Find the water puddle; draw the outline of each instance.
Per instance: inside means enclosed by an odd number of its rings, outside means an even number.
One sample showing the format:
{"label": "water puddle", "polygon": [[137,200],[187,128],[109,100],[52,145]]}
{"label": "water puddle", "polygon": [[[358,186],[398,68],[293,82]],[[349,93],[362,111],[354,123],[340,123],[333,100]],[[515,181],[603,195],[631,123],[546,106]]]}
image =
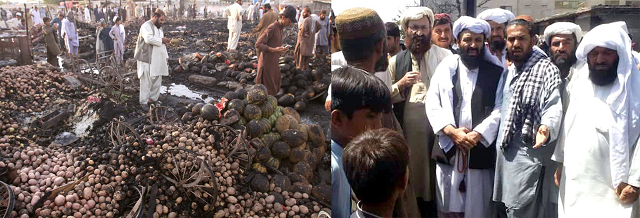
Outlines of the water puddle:
{"label": "water puddle", "polygon": [[208,102],[212,100],[217,100],[220,98],[215,98],[211,96],[207,93],[196,91],[191,90],[186,86],[185,85],[172,83],[170,86],[162,86],[160,89],[160,93],[163,94],[168,94],[179,97],[183,97],[194,100],[200,100],[206,102]]}

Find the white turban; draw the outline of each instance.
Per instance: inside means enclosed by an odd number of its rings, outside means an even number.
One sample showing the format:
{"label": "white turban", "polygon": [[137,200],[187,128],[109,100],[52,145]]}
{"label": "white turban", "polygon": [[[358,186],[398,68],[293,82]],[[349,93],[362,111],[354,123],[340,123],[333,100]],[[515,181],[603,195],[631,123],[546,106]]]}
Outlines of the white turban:
{"label": "white turban", "polygon": [[[631,161],[630,162],[629,155],[639,133],[638,121],[640,114],[640,71],[635,67],[636,63],[633,59],[631,47],[632,43],[626,31],[621,27],[619,23],[611,23],[597,26],[587,33],[583,38],[577,49],[576,55],[579,60],[586,61],[589,52],[598,47],[608,48],[616,51],[619,59],[617,70],[617,77],[612,86],[610,94],[606,98],[606,102],[610,107],[615,122],[609,127],[611,172],[612,184],[614,188],[621,182],[627,183],[629,178]],[[584,74],[590,73],[588,67],[584,67],[579,73]]]}
{"label": "white turban", "polygon": [[[472,32],[480,34],[484,34],[486,40],[490,36],[491,30],[490,26],[487,21],[480,19],[467,16],[462,16],[455,21],[453,25],[453,30],[454,38],[457,40],[458,35],[464,30],[468,30]],[[501,64],[497,57],[492,54],[488,46],[484,46],[484,60],[493,63],[494,65],[502,67],[504,70],[504,64]]]}
{"label": "white turban", "polygon": [[510,11],[504,9],[498,8],[491,8],[493,9],[488,9],[478,14],[476,18],[481,19],[487,21],[493,21],[497,23],[506,23],[515,19],[515,15]]}
{"label": "white turban", "polygon": [[485,39],[489,38],[489,37],[491,33],[491,28],[488,22],[484,21],[484,20],[471,17],[467,16],[462,16],[455,21],[453,25],[453,35],[456,40],[458,36],[462,31],[467,30],[468,30],[475,33],[483,34],[485,35]]}
{"label": "white turban", "polygon": [[408,27],[408,23],[409,21],[413,21],[421,19],[426,16],[428,18],[430,27],[432,27],[434,22],[434,14],[430,8],[426,7],[409,7],[406,12],[404,12],[401,24],[402,29],[406,31]]}
{"label": "white turban", "polygon": [[583,34],[580,26],[576,24],[569,22],[556,22],[546,28],[544,32],[544,38],[549,45],[550,45],[551,38],[555,35],[564,34],[574,34],[576,38],[577,41],[574,43],[578,44],[581,40]]}
{"label": "white turban", "polygon": [[113,21],[115,23],[118,17],[119,16],[114,16]]}

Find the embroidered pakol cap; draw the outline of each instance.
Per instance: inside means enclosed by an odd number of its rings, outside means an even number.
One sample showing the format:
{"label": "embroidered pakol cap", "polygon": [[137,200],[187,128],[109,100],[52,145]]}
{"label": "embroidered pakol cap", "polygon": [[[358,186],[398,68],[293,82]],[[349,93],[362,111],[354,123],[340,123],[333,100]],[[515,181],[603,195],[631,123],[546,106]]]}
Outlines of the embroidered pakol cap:
{"label": "embroidered pakol cap", "polygon": [[382,20],[379,16],[376,11],[366,8],[358,7],[356,8],[352,8],[344,11],[336,17],[335,21],[338,34],[341,39],[356,39],[366,37],[379,32],[384,32],[386,31]]}

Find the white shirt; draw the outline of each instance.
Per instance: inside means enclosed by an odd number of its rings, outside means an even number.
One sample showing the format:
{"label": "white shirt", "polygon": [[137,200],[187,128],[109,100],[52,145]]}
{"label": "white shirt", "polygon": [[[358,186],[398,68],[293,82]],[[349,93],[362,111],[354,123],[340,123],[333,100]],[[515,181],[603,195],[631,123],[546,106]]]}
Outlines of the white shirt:
{"label": "white shirt", "polygon": [[31,9],[30,14],[33,15],[33,19],[34,25],[42,24],[43,22],[39,12],[34,10],[32,10]]}
{"label": "white shirt", "polygon": [[228,9],[230,14],[228,18],[228,29],[233,31],[236,32],[240,32],[240,31],[242,27],[242,11],[243,11],[242,7],[237,3],[232,4]]}
{"label": "white shirt", "polygon": [[138,63],[141,67],[138,68],[138,77],[141,77],[145,70],[150,70],[150,76],[154,77],[157,76],[168,76],[168,67],[167,62],[168,54],[165,46],[162,42],[162,38],[164,37],[163,30],[158,28],[154,25],[147,25],[146,23],[141,26],[140,30],[140,34],[144,39],[145,43],[152,45],[151,64],[146,63],[138,61]]}
{"label": "white shirt", "polygon": [[123,42],[126,42],[124,41],[126,38],[125,39],[126,35],[126,34],[124,25],[121,23],[119,26],[121,30],[121,33]]}

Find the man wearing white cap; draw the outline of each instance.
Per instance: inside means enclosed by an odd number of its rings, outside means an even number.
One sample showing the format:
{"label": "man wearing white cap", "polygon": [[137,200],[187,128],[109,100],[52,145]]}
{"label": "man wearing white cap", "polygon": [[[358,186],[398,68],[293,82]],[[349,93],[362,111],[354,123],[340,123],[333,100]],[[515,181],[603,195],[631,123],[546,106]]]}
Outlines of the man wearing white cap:
{"label": "man wearing white cap", "polygon": [[497,149],[493,198],[499,204],[499,213],[505,213],[509,217],[533,218],[538,217],[557,217],[557,188],[553,183],[553,174],[557,164],[550,159],[555,147],[551,142],[555,141],[561,125],[562,109],[560,89],[561,81],[558,68],[554,65],[544,52],[534,48],[535,38],[533,23],[522,19],[517,19],[508,23],[506,27],[507,51],[511,64],[505,77],[502,97],[500,126],[496,145]]}
{"label": "man wearing white cap", "polygon": [[564,129],[560,134],[558,144],[553,157],[559,164],[557,169],[555,181],[559,188],[559,217],[638,217],[638,189],[640,185],[640,157],[638,146],[638,138],[640,134],[640,71],[636,68],[631,51],[631,40],[623,29],[613,24],[604,24],[594,28],[585,35],[577,50],[577,58],[587,62],[588,66],[578,71],[581,76],[572,78],[572,88],[568,90],[571,100],[564,119]]}
{"label": "man wearing white cap", "polygon": [[492,9],[488,9],[484,11],[477,15],[477,18],[482,19],[486,21],[490,24],[491,28],[491,34],[490,39],[487,40],[489,43],[491,53],[497,57],[506,67],[506,51],[505,30],[506,24],[510,21],[514,20],[515,16],[512,12],[504,9],[498,8],[494,8]]}
{"label": "man wearing white cap", "polygon": [[545,42],[549,45],[549,55],[552,61],[560,70],[560,76],[563,81],[561,90],[562,94],[563,110],[565,112],[569,101],[566,90],[570,88],[570,82],[573,76],[585,65],[585,61],[577,60],[576,55],[576,50],[582,37],[582,31],[579,25],[568,22],[557,22],[545,28],[544,35]]}
{"label": "man wearing white cap", "polygon": [[501,79],[505,68],[484,44],[484,40],[490,36],[490,25],[484,20],[466,16],[461,16],[453,25],[453,36],[459,49],[459,55],[453,55],[446,58],[439,64],[433,77],[426,98],[425,106],[427,115],[434,131],[439,137],[432,151],[432,156],[436,161],[436,199],[439,217],[487,217],[493,189],[493,182],[495,162],[495,141],[500,119],[501,91]]}
{"label": "man wearing white cap", "polygon": [[[433,145],[435,137],[425,112],[424,100],[432,77],[438,64],[446,57],[453,54],[449,50],[436,46],[431,46],[431,35],[434,18],[433,12],[428,7],[411,7],[404,14],[400,24],[405,34],[405,43],[408,48],[389,59],[388,70],[392,80],[392,103],[394,103],[394,112],[403,129],[412,157],[410,164],[410,174],[414,192],[419,200],[419,205],[433,208],[433,179],[435,164],[430,157],[430,150]],[[432,216],[436,214],[421,214],[425,216]]]}

